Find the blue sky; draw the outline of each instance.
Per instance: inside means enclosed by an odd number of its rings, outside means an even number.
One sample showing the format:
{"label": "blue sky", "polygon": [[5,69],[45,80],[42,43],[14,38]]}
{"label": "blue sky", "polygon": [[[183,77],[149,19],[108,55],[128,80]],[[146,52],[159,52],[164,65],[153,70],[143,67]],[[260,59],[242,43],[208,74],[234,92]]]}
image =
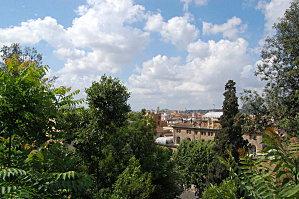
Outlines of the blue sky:
{"label": "blue sky", "polygon": [[290,5],[290,0],[134,0],[49,0],[45,1],[35,0],[2,0],[0,7],[0,44],[5,46],[16,41],[24,46],[32,46],[38,49],[44,56],[44,62],[50,66],[51,70],[49,74],[58,76],[57,85],[66,85],[83,91],[80,96],[84,97],[84,89],[104,74],[112,75],[121,79],[127,86],[131,93],[130,104],[134,110],[157,107],[175,109],[196,109],[221,107],[224,84],[229,79],[234,79],[237,83],[239,93],[244,89],[261,89],[261,83],[253,74],[259,58],[259,51],[264,38],[268,35],[274,33],[271,27]]}

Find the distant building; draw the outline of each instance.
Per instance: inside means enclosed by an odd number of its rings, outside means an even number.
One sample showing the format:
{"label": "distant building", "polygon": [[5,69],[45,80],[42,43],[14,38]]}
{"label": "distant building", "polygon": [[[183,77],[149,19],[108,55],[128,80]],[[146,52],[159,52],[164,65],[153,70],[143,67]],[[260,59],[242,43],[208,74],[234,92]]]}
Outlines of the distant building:
{"label": "distant building", "polygon": [[215,135],[219,130],[220,129],[204,128],[206,127],[195,126],[189,123],[183,123],[181,124],[173,125],[173,132],[174,144],[181,144],[179,143],[183,140],[187,140],[191,141],[196,140],[204,140],[202,141],[214,140]]}
{"label": "distant building", "polygon": [[218,119],[220,119],[220,118],[223,114],[223,112],[209,112],[205,114],[201,117],[205,118]]}
{"label": "distant building", "polygon": [[[174,144],[178,145],[183,140],[200,140],[205,141],[214,140],[215,135],[220,132],[221,126],[219,120],[223,113],[221,112],[209,112],[202,116],[202,119],[196,122],[192,123],[179,123],[172,125],[173,131],[173,140]],[[246,134],[242,136],[246,140],[251,144],[251,148],[249,150],[253,153],[261,152],[263,148],[262,141],[262,136],[258,134],[254,135],[250,134]]]}

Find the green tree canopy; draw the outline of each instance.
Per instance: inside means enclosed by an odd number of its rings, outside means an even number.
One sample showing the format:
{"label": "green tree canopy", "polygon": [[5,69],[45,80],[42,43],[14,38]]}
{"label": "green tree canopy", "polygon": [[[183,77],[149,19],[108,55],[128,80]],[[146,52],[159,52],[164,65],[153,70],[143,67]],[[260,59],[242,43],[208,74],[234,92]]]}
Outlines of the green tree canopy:
{"label": "green tree canopy", "polygon": [[113,187],[114,187],[112,198],[119,199],[145,199],[150,198],[151,193],[153,192],[154,188],[151,181],[151,177],[150,173],[146,172],[144,174],[141,170],[141,167],[139,162],[134,156],[129,160],[129,164],[125,170],[118,177],[118,178]]}
{"label": "green tree canopy", "polygon": [[1,189],[0,198],[66,198],[72,196],[79,198],[85,198],[85,194],[91,185],[90,177],[84,173],[85,169],[80,158],[76,153],[72,146],[64,142],[67,137],[65,133],[71,125],[60,125],[66,122],[61,122],[62,116],[69,110],[74,109],[79,101],[73,99],[74,95],[79,91],[71,92],[71,88],[61,87],[56,88],[51,84],[54,83],[45,77],[48,66],[42,64],[41,55],[36,52],[36,50],[27,48],[22,49],[19,45],[15,44],[1,49],[1,55],[2,61],[0,71],[0,122],[1,126],[0,143],[0,175],[1,179],[0,184]]}
{"label": "green tree canopy", "polygon": [[[299,42],[299,1],[294,0],[289,9],[287,9],[284,15],[277,24],[274,24],[275,34],[267,38],[261,53],[261,60],[258,65],[256,73],[266,84],[262,98],[264,99],[264,105],[268,110],[266,115],[269,118],[265,125],[276,126],[288,132],[289,134],[299,136],[298,125],[299,127],[299,46],[297,45]],[[244,108],[248,107],[247,105],[255,101],[252,97],[250,91],[244,98]],[[251,110],[253,115],[254,111]]]}
{"label": "green tree canopy", "polygon": [[237,197],[237,187],[234,181],[232,180],[225,180],[227,181],[223,181],[220,185],[210,185],[203,193],[202,199],[220,199],[218,198],[227,199],[236,199]]}
{"label": "green tree canopy", "polygon": [[116,126],[122,126],[126,120],[129,112],[130,111],[130,107],[127,102],[130,95],[127,89],[118,79],[106,76],[102,76],[99,82],[93,82],[90,88],[86,89],[87,97],[87,101],[89,106],[92,111],[97,122],[102,128]]}
{"label": "green tree canopy", "polygon": [[32,59],[28,55],[27,59],[23,58],[24,54],[17,54],[20,50],[15,46],[11,46],[14,48],[13,53],[6,54],[2,54],[3,63],[0,72],[0,125],[2,135],[10,135],[16,133],[22,137],[23,141],[32,143],[34,141],[40,143],[46,140],[46,133],[53,125],[53,119],[55,118],[56,110],[55,101],[56,101],[54,92],[51,89],[51,85],[46,82],[45,76],[47,67]]}
{"label": "green tree canopy", "polygon": [[215,157],[213,151],[213,142],[197,141],[183,141],[180,145],[174,157],[175,165],[176,163],[176,169],[179,176],[180,174],[181,183],[185,186],[189,188],[194,184],[201,193],[208,184],[208,176],[210,169],[210,164]]}

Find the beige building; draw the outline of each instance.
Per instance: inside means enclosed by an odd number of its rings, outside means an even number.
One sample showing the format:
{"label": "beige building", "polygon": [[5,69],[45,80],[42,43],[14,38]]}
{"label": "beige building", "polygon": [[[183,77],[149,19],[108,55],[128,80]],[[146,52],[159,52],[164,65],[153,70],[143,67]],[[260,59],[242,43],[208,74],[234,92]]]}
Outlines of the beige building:
{"label": "beige building", "polygon": [[[220,129],[218,125],[217,128],[210,128],[199,126],[194,125],[190,123],[180,123],[182,124],[177,124],[172,126],[173,128],[173,141],[175,145],[179,145],[182,140],[191,140],[189,141],[197,140],[201,140],[205,141],[214,140],[216,133],[219,133]],[[261,152],[262,148],[262,137],[261,135],[257,135],[253,136],[254,135],[245,134],[247,135],[243,135],[243,138],[249,142],[252,146],[250,150],[253,153],[257,153]]]}
{"label": "beige building", "polygon": [[219,129],[206,128],[197,126],[193,126],[192,124],[188,123],[182,123],[173,126],[173,131],[174,143],[179,145],[182,140],[191,140],[189,141],[198,140],[204,140],[202,141],[214,140],[215,134]]}

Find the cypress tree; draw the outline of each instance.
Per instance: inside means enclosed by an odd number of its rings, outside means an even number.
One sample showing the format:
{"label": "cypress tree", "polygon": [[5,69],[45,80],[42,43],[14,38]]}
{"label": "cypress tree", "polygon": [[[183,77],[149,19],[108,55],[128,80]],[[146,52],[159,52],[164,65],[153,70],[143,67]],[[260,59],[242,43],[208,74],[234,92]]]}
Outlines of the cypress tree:
{"label": "cypress tree", "polygon": [[233,80],[229,80],[226,84],[225,87],[223,107],[223,114],[220,119],[220,123],[222,127],[220,131],[215,137],[215,152],[222,157],[227,158],[229,149],[231,151],[232,155],[237,163],[239,162],[239,155],[238,150],[245,147],[245,142],[242,136],[242,131],[240,122],[237,121],[237,117],[239,113],[238,106],[238,99],[236,96],[236,89],[235,84],[236,84]]}
{"label": "cypress tree", "polygon": [[[219,133],[216,134],[215,139],[214,152],[216,156],[219,156],[225,159],[229,158],[229,152],[231,153],[236,163],[240,162],[239,161],[239,149],[244,148],[246,141],[244,141],[242,135],[242,131],[240,122],[238,122],[237,117],[239,113],[238,106],[238,99],[236,96],[236,89],[235,84],[236,84],[233,80],[229,80],[225,86],[224,98],[223,107],[223,114],[220,119],[220,123],[222,127]],[[228,171],[226,167],[219,162],[218,158],[215,158],[211,164],[209,170],[208,181],[211,183],[221,183],[224,179],[228,177]]]}

